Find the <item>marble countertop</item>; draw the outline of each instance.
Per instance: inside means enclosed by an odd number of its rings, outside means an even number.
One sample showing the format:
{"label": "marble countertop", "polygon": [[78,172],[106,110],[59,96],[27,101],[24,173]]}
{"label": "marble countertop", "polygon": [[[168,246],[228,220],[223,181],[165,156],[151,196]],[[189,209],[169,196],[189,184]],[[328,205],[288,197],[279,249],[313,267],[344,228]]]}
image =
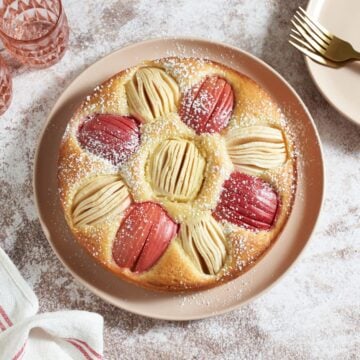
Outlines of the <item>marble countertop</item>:
{"label": "marble countertop", "polygon": [[[30,70],[7,57],[12,66],[14,94],[11,107],[0,119],[0,244],[13,260],[39,297],[41,311],[52,311],[60,309],[84,309],[101,313],[105,320],[105,359],[342,359],[358,359],[360,351],[360,129],[340,115],[324,100],[311,81],[302,56],[288,45],[289,19],[298,5],[306,6],[306,1],[264,0],[213,1],[113,0],[102,2],[96,0],[80,1],[63,0],[71,29],[70,47],[62,61],[53,67],[43,70]],[[309,108],[317,125],[324,148],[327,182],[326,198],[318,227],[301,259],[279,283],[263,296],[240,309],[219,317],[198,321],[180,323],[154,320],[130,314],[104,302],[74,280],[61,264],[52,251],[41,229],[34,205],[32,186],[32,170],[36,143],[48,113],[65,87],[89,65],[115,49],[144,39],[174,35],[181,36],[195,36],[225,42],[251,52],[272,66],[292,84]]]}

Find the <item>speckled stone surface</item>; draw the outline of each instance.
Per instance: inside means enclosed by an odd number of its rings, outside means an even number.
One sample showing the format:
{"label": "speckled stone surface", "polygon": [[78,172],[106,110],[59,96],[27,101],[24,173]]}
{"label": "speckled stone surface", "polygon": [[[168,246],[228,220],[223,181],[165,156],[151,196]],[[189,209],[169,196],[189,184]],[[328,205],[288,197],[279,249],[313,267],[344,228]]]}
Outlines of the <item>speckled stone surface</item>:
{"label": "speckled stone surface", "polygon": [[[131,1],[119,0],[98,1],[94,0],[81,1],[63,0],[71,29],[70,47],[62,61],[51,68],[39,71],[31,71],[5,56],[11,63],[14,79],[14,95],[11,107],[0,119],[0,243],[39,297],[41,311],[52,311],[62,309],[84,309],[98,312],[105,317],[105,359],[355,359],[360,357],[360,128],[348,121],[329,106],[316,89],[309,76],[302,56],[288,45],[289,19],[298,5],[306,6],[306,1],[254,0],[233,1],[185,0],[176,1],[148,0]],[[36,143],[47,115],[58,97],[71,80],[92,63],[113,50],[144,39],[173,35],[202,37],[225,42],[248,51],[264,60],[278,71],[294,86],[309,108],[314,118],[322,139],[327,170],[327,192],[324,207],[317,230],[300,260],[281,282],[260,298],[238,310],[216,318],[180,323],[153,320],[130,314],[105,303],[76,282],[58,261],[41,230],[34,206],[32,190],[32,170]]]}

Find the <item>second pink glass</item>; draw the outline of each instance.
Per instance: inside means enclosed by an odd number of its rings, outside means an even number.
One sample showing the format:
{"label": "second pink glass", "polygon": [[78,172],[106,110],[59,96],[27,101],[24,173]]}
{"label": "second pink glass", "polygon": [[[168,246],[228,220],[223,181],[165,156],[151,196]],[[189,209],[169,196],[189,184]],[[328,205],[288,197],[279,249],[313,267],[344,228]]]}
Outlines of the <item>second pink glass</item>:
{"label": "second pink glass", "polygon": [[69,34],[67,19],[60,0],[3,0],[0,10],[0,37],[4,45],[19,61],[32,67],[42,68],[47,67],[59,61],[63,56],[68,44]]}
{"label": "second pink glass", "polygon": [[10,104],[12,96],[12,80],[9,68],[0,55],[0,115],[2,115],[8,108]]}

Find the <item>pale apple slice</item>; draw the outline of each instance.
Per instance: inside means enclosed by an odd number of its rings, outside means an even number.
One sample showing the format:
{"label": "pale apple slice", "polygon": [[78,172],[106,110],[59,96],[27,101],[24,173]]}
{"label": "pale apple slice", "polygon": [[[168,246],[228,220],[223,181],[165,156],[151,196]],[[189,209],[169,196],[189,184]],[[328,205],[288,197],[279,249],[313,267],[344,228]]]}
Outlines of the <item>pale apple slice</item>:
{"label": "pale apple slice", "polygon": [[220,226],[210,214],[200,219],[194,219],[181,224],[179,234],[180,242],[185,252],[189,257],[196,268],[201,272],[211,275],[215,275],[220,271],[224,264],[227,252],[226,247],[226,239]]}
{"label": "pale apple slice", "polygon": [[186,201],[194,199],[198,193],[202,185],[204,178],[204,172],[206,165],[206,161],[198,149],[193,142],[181,139],[172,139],[164,141],[156,148],[149,161],[149,176],[151,180],[153,189],[158,196],[167,198],[174,201]]}
{"label": "pale apple slice", "polygon": [[161,68],[153,67],[143,67],[138,69],[130,80],[125,85],[126,92],[130,113],[140,121],[143,122],[150,121],[159,117],[164,116],[168,113],[177,111],[177,106],[180,94],[178,85],[174,79]]}
{"label": "pale apple slice", "polygon": [[121,215],[130,205],[132,201],[127,187],[119,175],[101,175],[90,179],[80,186],[73,199],[72,208],[72,218],[74,226],[78,227],[85,226],[93,226]]}
{"label": "pale apple slice", "polygon": [[244,172],[251,175],[258,175],[267,170],[276,168],[281,166],[286,162],[287,158],[286,142],[283,133],[280,129],[274,127],[257,125],[259,126],[253,126],[233,128],[225,136],[228,153],[237,171]]}

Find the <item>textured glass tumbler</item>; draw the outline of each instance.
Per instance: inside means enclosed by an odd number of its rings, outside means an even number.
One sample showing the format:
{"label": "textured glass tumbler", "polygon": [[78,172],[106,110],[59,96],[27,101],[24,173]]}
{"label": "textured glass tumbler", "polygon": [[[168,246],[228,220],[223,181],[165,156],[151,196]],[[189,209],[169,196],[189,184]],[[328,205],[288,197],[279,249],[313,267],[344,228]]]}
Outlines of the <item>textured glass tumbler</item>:
{"label": "textured glass tumbler", "polygon": [[60,0],[2,0],[0,3],[0,37],[4,45],[13,56],[23,63],[32,67],[41,68],[49,66],[59,61],[63,56],[68,44],[69,34],[67,19]]}
{"label": "textured glass tumbler", "polygon": [[4,60],[0,56],[0,115],[2,115],[8,108],[10,104],[12,96],[12,78],[8,67]]}

